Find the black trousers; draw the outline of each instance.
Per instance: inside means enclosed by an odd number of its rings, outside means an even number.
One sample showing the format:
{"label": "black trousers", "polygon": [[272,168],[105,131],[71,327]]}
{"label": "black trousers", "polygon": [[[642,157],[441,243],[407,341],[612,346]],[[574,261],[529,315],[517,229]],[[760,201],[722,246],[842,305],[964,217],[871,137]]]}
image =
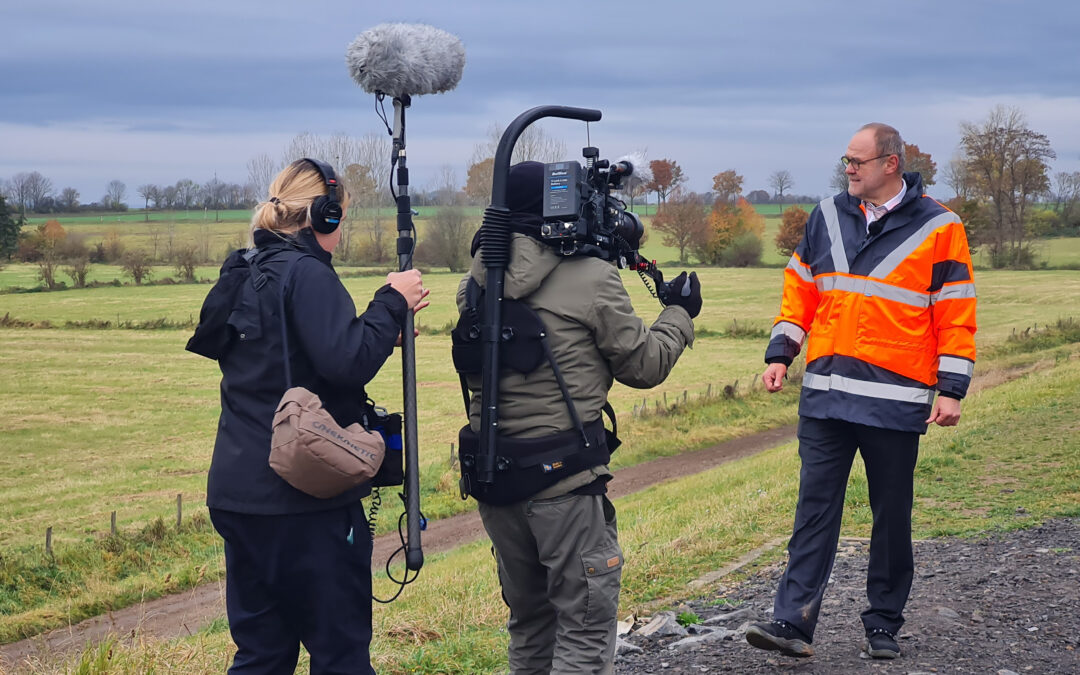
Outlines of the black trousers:
{"label": "black trousers", "polygon": [[229,674],[294,674],[301,642],[310,653],[312,674],[372,674],[368,651],[371,638],[371,538],[365,520],[362,501],[323,512],[291,515],[253,515],[210,509],[213,524],[225,541],[226,575],[226,601],[230,630],[237,649]]}
{"label": "black trousers", "polygon": [[919,433],[901,432],[839,421],[801,417],[799,424],[800,485],[793,534],[788,546],[789,562],[780,582],[774,604],[774,617],[788,621],[812,638],[815,630],[822,599],[833,567],[839,536],[847,483],[856,449],[860,451],[865,465],[873,520],[867,580],[868,607],[861,616],[865,629],[884,628],[895,634],[904,623],[903,610],[910,591],[913,574],[913,558],[911,538],[911,512],[913,497],[913,475],[918,453]]}

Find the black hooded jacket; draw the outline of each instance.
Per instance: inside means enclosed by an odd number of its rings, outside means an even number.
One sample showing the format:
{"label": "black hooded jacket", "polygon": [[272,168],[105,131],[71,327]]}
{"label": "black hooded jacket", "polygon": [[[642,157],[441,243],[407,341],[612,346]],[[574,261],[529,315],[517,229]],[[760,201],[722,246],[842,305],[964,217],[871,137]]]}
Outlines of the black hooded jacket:
{"label": "black hooded jacket", "polygon": [[[257,271],[250,268],[241,249],[228,256],[218,281],[203,304],[198,328],[186,349],[218,361],[221,371],[221,415],[208,479],[207,504],[210,508],[250,514],[294,514],[328,509],[357,501],[370,491],[366,484],[331,499],[319,499],[294,489],[268,466],[272,421],[278,403],[286,388],[279,309],[280,282],[291,259],[295,266],[285,297],[290,362],[293,386],[303,386],[319,395],[327,409],[342,427],[360,421],[367,407],[364,388],[391,354],[408,310],[404,297],[388,285],[379,289],[363,314],[357,317],[354,302],[332,268],[330,254],[320,247],[310,229],[301,230],[297,237],[284,239],[263,229],[255,232]],[[259,270],[265,275],[265,283],[255,288]]]}

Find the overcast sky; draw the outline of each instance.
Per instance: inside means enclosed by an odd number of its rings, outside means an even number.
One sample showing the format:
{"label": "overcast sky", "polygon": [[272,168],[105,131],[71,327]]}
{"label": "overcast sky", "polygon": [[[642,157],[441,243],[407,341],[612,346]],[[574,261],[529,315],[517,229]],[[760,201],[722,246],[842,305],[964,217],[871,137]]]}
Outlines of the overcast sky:
{"label": "overcast sky", "polygon": [[[601,109],[604,118],[591,126],[591,141],[609,158],[644,147],[650,159],[672,158],[684,168],[690,189],[709,190],[712,175],[732,167],[745,176],[744,190],[767,189],[769,175],[780,168],[792,172],[795,193],[828,195],[830,173],[855,129],[867,121],[888,122],[943,166],[956,152],[961,121],[981,122],[997,103],[1021,108],[1032,128],[1048,136],[1057,155],[1053,171],[1080,171],[1080,59],[1076,48],[1080,3],[979,1],[842,2],[838,0],[748,2],[645,0],[546,3],[513,1],[195,0],[165,3],[152,0],[3,0],[0,9],[0,179],[35,169],[51,179],[55,190],[75,186],[84,202],[99,200],[112,178],[126,182],[130,204],[140,183],[170,184],[182,178],[247,182],[247,161],[263,152],[276,159],[298,133],[363,135],[380,129],[371,97],[353,83],[345,67],[344,50],[357,34],[382,22],[428,23],[461,37],[468,58],[462,82],[453,92],[416,98],[408,113],[409,157],[414,187],[432,183],[441,165],[452,165],[462,180],[474,146],[495,122],[504,124],[534,105],[557,104]],[[554,121],[544,128],[565,141],[572,160],[587,142],[583,122]],[[952,196],[941,184],[931,194]]]}

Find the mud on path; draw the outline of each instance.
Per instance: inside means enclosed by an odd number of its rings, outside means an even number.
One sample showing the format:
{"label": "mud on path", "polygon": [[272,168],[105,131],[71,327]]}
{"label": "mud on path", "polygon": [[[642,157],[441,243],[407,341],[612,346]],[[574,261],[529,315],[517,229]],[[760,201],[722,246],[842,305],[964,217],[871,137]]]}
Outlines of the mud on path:
{"label": "mud on path", "polygon": [[[0,647],[0,670],[18,664],[31,655],[53,655],[78,651],[88,643],[99,642],[112,633],[126,639],[141,636],[168,639],[192,634],[213,620],[225,615],[225,581],[204,584],[184,593],[163,597],[85,620],[74,625]],[[693,474],[795,440],[795,426],[786,426],[731,440],[705,449],[658,459],[618,470],[615,479],[609,485],[609,495],[614,499],[665,481]],[[463,544],[486,537],[478,514],[475,510],[438,521],[431,521],[421,538],[425,554],[445,552]],[[393,532],[376,537],[373,548],[373,568],[381,569],[390,555],[400,546],[399,534]]]}
{"label": "mud on path", "polygon": [[620,675],[727,673],[798,673],[803,675],[845,673],[900,673],[922,675],[933,673],[1032,674],[1080,674],[1080,518],[1049,521],[1040,526],[973,539],[947,538],[915,542],[915,579],[898,640],[903,655],[894,661],[871,660],[860,652],[863,632],[859,614],[866,605],[865,582],[868,547],[866,540],[842,539],[814,638],[815,656],[802,660],[756,649],[745,642],[743,633],[748,622],[771,619],[772,604],[783,561],[762,569],[746,581],[711,593],[707,598],[686,603],[679,611],[693,611],[714,631],[695,645],[675,646],[689,635],[643,636],[633,632],[626,636],[614,670]]}

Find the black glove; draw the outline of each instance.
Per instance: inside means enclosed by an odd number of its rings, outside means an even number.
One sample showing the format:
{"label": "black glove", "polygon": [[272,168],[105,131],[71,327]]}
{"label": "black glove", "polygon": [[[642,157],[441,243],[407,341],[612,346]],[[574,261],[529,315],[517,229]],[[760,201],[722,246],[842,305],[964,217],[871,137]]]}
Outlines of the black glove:
{"label": "black glove", "polygon": [[697,317],[702,307],[702,300],[699,280],[695,272],[691,272],[688,278],[686,271],[682,273],[667,284],[666,304],[669,306],[674,305],[682,307],[688,312],[691,318]]}

